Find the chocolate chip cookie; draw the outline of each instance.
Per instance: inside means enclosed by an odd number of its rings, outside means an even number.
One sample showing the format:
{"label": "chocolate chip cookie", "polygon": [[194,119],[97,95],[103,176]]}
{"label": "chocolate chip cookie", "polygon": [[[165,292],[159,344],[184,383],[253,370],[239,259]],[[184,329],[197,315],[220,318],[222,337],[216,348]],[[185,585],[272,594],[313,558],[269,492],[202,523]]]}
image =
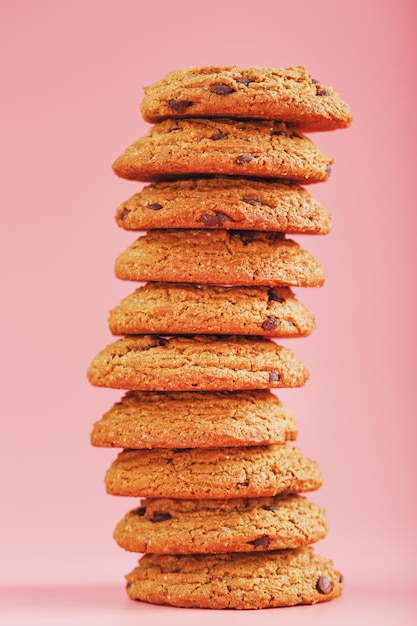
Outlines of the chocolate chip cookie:
{"label": "chocolate chip cookie", "polygon": [[264,68],[256,67],[242,68],[235,66],[214,66],[182,69],[171,72],[155,84],[145,88],[145,95],[141,104],[141,109],[144,119],[150,122],[156,122],[165,118],[190,116],[270,119],[287,121],[306,132],[332,130],[349,126],[352,118],[349,107],[332,88],[315,79],[304,67],[274,68]]}
{"label": "chocolate chip cookie", "polygon": [[90,383],[97,386],[128,390],[157,391],[228,390],[261,389],[302,386],[308,378],[308,371],[290,349],[278,345],[268,338],[256,337],[201,335],[168,338],[151,335],[125,337],[108,346],[93,359],[87,373]]}
{"label": "chocolate chip cookie", "polygon": [[279,231],[289,233],[326,234],[330,231],[331,223],[330,216],[321,205],[307,190],[297,184],[273,181],[248,179],[237,177],[212,177],[159,182],[148,185],[119,206],[116,212],[116,221],[119,226],[127,230],[141,230],[175,228],[221,228],[235,230],[252,230]]}
{"label": "chocolate chip cookie", "polygon": [[307,287],[323,286],[325,279],[324,269],[317,259],[293,240],[287,239],[280,233],[252,231],[238,231],[194,229],[168,229],[166,230],[152,230],[140,237],[117,257],[115,267],[116,277],[126,280],[199,283],[249,286],[253,285]]}
{"label": "chocolate chip cookie", "polygon": [[176,449],[151,449],[125,450],[120,453],[106,473],[106,489],[109,494],[122,496],[160,498],[203,499],[273,496],[288,490],[295,494],[318,489],[322,483],[322,477],[317,463],[303,456],[299,449],[288,444],[277,445],[221,448]]}
{"label": "chocolate chip cookie", "polygon": [[129,392],[104,415],[101,420],[95,423],[91,435],[92,445],[102,447],[149,448],[226,447],[282,443],[296,438],[297,430],[295,421],[289,410],[274,394],[267,390],[252,390],[254,391],[216,392]]}
{"label": "chocolate chip cookie", "polygon": [[142,500],[139,507],[129,512],[117,525],[114,532],[114,537],[119,546],[129,551],[141,553],[176,554],[246,552],[295,548],[311,544],[326,536],[327,524],[324,510],[304,497],[297,495],[281,495],[272,497],[205,500],[158,499]]}
{"label": "chocolate chip cookie", "polygon": [[277,337],[296,337],[309,335],[315,327],[315,317],[295,297],[292,291],[287,287],[251,287],[208,285],[187,283],[167,283],[151,282],[138,288],[110,312],[109,321],[110,331],[115,335],[140,334],[235,334]]}
{"label": "chocolate chip cookie", "polygon": [[139,561],[139,566],[126,576],[128,594],[131,599],[171,606],[190,608],[225,609],[257,609],[319,603],[333,599],[341,595],[343,588],[343,577],[334,567],[332,561],[314,553],[310,546],[291,550],[273,551],[250,553],[235,553],[211,555],[166,555],[146,554]]}
{"label": "chocolate chip cookie", "polygon": [[287,179],[303,183],[325,182],[329,177],[333,159],[327,156],[308,138],[282,122],[221,119],[168,119],[151,127],[148,135],[140,138],[127,148],[116,160],[113,165],[114,172],[122,178],[146,182],[183,177],[209,175],[223,175],[246,176],[280,179]]}

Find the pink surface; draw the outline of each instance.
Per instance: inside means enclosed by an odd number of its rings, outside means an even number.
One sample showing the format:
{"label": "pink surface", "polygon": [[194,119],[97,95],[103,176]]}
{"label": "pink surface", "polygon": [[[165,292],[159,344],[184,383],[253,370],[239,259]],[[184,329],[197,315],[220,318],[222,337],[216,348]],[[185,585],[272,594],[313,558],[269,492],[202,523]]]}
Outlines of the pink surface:
{"label": "pink surface", "polygon": [[[331,530],[317,550],[333,559],[357,593],[347,591],[342,601],[307,611],[294,609],[287,624],[320,615],[320,624],[348,623],[343,615],[359,616],[361,608],[369,612],[368,624],[379,614],[395,616],[396,606],[412,608],[403,599],[416,582],[415,413],[416,302],[415,293],[415,214],[414,199],[416,120],[414,1],[351,1],[343,5],[333,1],[285,3],[274,1],[232,3],[213,1],[204,6],[185,0],[155,4],[134,1],[32,2],[20,0],[1,7],[1,183],[2,189],[0,262],[2,350],[1,369],[2,411],[0,584],[24,588],[28,608],[36,601],[34,614],[53,613],[82,604],[92,621],[100,610],[126,614],[125,624],[139,611],[166,616],[169,610],[125,604],[122,576],[135,566],[136,557],[123,552],[112,541],[113,526],[135,502],[105,495],[102,476],[116,453],[89,447],[90,427],[121,393],[89,388],[84,373],[93,355],[112,339],[107,328],[107,312],[133,287],[113,278],[114,257],[134,239],[114,225],[114,209],[138,187],[114,177],[110,165],[127,144],[148,131],[138,111],[143,88],[177,67],[219,64],[282,66],[304,64],[318,79],[333,85],[352,106],[355,119],[351,129],[312,137],[335,161],[330,182],[309,188],[333,215],[333,232],[326,238],[297,238],[325,264],[329,278],[323,289],[297,292],[316,315],[319,326],[311,338],[287,342],[310,369],[311,378],[306,388],[280,393],[298,420],[302,451],[319,461],[326,483],[312,498],[326,507]],[[30,591],[30,585],[59,585],[54,593]],[[8,592],[7,612],[15,599],[18,620],[18,597]]]}

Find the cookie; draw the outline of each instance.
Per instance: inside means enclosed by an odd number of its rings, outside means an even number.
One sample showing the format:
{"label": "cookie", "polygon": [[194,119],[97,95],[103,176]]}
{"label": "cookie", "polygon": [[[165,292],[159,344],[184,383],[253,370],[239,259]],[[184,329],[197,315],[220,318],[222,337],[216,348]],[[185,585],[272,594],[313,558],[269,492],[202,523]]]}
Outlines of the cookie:
{"label": "cookie", "polygon": [[192,229],[168,229],[166,230],[151,230],[145,235],[141,236],[117,257],[115,267],[116,276],[123,280],[203,283],[237,285],[254,285],[308,287],[323,286],[325,279],[324,267],[310,253],[302,248],[294,241],[286,238],[280,233],[253,231],[239,231]]}
{"label": "cookie", "polygon": [[91,444],[101,447],[148,448],[226,447],[273,444],[296,439],[297,429],[295,421],[288,409],[271,391],[261,390],[249,391],[221,392],[129,392],[106,413],[101,420],[95,423],[91,435]]}
{"label": "cookie", "polygon": [[318,201],[314,199],[308,191],[299,185],[282,182],[240,178],[213,177],[158,182],[148,185],[119,206],[116,211],[116,221],[119,226],[127,230],[141,230],[175,228],[222,228],[234,230],[257,230],[312,234],[327,234],[331,227],[331,218]]}
{"label": "cookie", "polygon": [[234,334],[276,337],[295,337],[309,335],[315,327],[315,317],[296,299],[289,287],[251,287],[208,285],[184,283],[161,283],[151,282],[137,289],[110,312],[109,325],[111,332],[115,335],[140,334]]}
{"label": "cookie", "polygon": [[343,577],[334,567],[332,561],[314,553],[310,546],[291,550],[273,551],[253,553],[235,553],[211,555],[167,555],[145,554],[139,561],[139,566],[126,576],[128,596],[132,599],[157,604],[188,608],[225,609],[257,609],[290,606],[302,604],[314,604],[330,600],[340,596],[343,590]]}
{"label": "cookie", "polygon": [[105,481],[107,493],[114,495],[137,497],[162,498],[203,499],[273,496],[288,490],[294,493],[300,493],[318,489],[322,483],[322,477],[316,462],[304,457],[298,448],[285,444],[280,445],[202,449],[155,449],[125,450],[120,453],[107,471]]}
{"label": "cookie", "polygon": [[163,338],[156,335],[127,336],[108,346],[93,359],[87,373],[90,383],[97,386],[128,390],[157,391],[228,390],[260,389],[303,386],[309,376],[307,370],[289,349],[277,345],[271,340],[259,337],[203,335]]}
{"label": "cookie", "polygon": [[320,83],[304,67],[270,68],[227,66],[219,67],[207,67],[180,69],[169,73],[164,78],[153,85],[145,88],[145,94],[141,104],[141,109],[144,119],[149,122],[156,122],[165,118],[190,116],[270,119],[288,121],[305,132],[334,130],[349,127],[352,117],[349,107],[331,87]]}
{"label": "cookie", "polygon": [[129,551],[141,553],[175,554],[247,552],[295,548],[311,544],[326,536],[327,524],[324,510],[304,497],[296,495],[284,495],[273,497],[219,500],[150,499],[142,501],[139,508],[129,512],[117,525],[114,532],[114,537],[119,546]]}
{"label": "cookie", "polygon": [[122,178],[146,182],[166,179],[199,175],[226,175],[263,177],[277,179],[288,179],[304,183],[325,182],[329,177],[332,159],[324,154],[310,139],[281,122],[220,119],[168,119],[151,127],[148,135],[140,138],[127,148],[122,155],[117,158],[113,165],[114,172]]}

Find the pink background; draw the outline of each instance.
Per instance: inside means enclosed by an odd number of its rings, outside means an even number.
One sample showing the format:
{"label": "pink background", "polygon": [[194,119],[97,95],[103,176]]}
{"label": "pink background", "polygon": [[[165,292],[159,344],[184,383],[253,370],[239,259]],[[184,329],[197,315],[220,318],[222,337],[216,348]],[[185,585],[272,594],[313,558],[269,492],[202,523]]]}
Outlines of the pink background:
{"label": "pink background", "polygon": [[[414,185],[416,156],[415,5],[413,1],[354,0],[341,4],[333,0],[284,2],[277,0],[197,3],[187,0],[171,2],[18,0],[2,4],[0,15],[1,42],[1,232],[1,456],[0,574],[2,614],[12,623],[70,623],[131,624],[139,619],[191,621],[196,613],[127,602],[122,577],[134,567],[136,556],[123,552],[112,540],[113,525],[137,502],[105,495],[102,477],[116,452],[89,447],[90,427],[121,393],[89,387],[84,373],[92,357],[112,339],[107,328],[107,313],[133,286],[113,278],[113,260],[135,237],[116,228],[113,217],[116,206],[136,190],[135,184],[115,178],[110,165],[126,145],[149,130],[138,114],[142,88],[178,67],[217,64],[280,66],[303,64],[320,80],[334,86],[350,104],[355,118],[350,130],[311,136],[335,161],[330,182],[309,188],[333,215],[333,231],[327,238],[299,237],[298,241],[315,254],[327,268],[328,279],[324,289],[297,291],[299,297],[316,315],[319,327],[310,338],[288,342],[312,373],[306,388],[279,393],[298,419],[300,448],[320,464],[326,483],[312,498],[326,507],[331,531],[317,551],[333,559],[346,576],[346,593],[340,601],[310,609],[284,609],[286,624],[311,624],[410,623],[417,613],[411,595],[416,586],[415,391],[416,334]],[[218,619],[243,623],[252,616],[225,612]],[[276,620],[275,611],[256,613],[258,621]],[[199,612],[202,622],[212,619],[210,612]]]}

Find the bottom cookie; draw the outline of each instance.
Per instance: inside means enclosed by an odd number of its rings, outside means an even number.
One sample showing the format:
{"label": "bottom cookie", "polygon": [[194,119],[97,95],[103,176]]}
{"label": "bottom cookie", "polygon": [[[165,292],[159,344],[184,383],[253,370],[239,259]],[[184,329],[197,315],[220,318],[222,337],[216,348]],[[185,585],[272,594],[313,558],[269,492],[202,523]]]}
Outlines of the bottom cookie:
{"label": "bottom cookie", "polygon": [[256,553],[231,553],[220,555],[186,555],[178,556],[147,554],[140,559],[138,567],[126,576],[128,596],[132,599],[156,604],[187,608],[228,609],[257,609],[290,606],[301,604],[314,604],[332,599],[341,595],[343,588],[343,577],[333,566],[332,562],[314,553],[311,547],[290,550]]}

